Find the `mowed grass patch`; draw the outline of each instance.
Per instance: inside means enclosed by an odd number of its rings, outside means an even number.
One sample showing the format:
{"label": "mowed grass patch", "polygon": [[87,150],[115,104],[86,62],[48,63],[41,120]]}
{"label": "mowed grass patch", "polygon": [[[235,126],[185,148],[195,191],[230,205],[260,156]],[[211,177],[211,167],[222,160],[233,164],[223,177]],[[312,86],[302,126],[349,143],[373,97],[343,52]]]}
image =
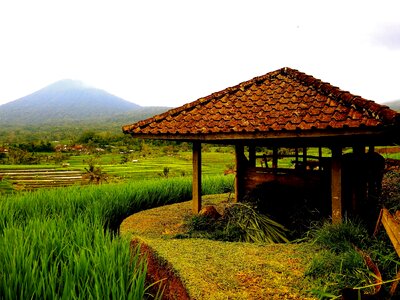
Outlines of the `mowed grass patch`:
{"label": "mowed grass patch", "polygon": [[142,238],[144,242],[154,249],[159,256],[161,261],[166,260],[172,265],[187,288],[190,296],[196,299],[316,299],[309,295],[311,284],[304,276],[305,267],[313,255],[315,249],[308,244],[267,244],[233,243],[214,241],[203,239],[180,239]]}
{"label": "mowed grass patch", "polygon": [[[121,234],[131,238],[137,238],[151,247],[156,253],[161,263],[168,261],[173,267],[187,288],[191,297],[195,299],[313,299],[308,292],[312,287],[311,283],[304,277],[305,268],[317,249],[309,244],[280,244],[223,242],[204,239],[177,239],[176,236],[185,232],[185,220],[191,216],[191,201],[179,203],[152,209],[135,214],[124,220],[121,226]],[[228,194],[203,196],[203,205],[215,205],[220,213],[232,200],[234,195]]]}

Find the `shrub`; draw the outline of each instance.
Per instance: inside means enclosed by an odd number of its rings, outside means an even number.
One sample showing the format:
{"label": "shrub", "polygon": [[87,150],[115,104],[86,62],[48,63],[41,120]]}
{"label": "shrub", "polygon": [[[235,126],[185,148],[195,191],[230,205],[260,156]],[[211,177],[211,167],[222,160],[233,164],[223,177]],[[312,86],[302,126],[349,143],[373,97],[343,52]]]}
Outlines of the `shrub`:
{"label": "shrub", "polygon": [[393,211],[400,210],[400,173],[396,171],[390,171],[385,174],[382,184],[382,193],[380,196],[380,204],[388,209],[393,212]]}

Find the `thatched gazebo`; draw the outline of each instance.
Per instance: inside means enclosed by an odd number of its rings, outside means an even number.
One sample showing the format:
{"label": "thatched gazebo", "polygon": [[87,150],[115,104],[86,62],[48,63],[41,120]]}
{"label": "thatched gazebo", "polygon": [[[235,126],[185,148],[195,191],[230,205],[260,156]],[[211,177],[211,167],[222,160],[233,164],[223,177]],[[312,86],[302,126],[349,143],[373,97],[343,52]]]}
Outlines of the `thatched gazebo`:
{"label": "thatched gazebo", "polygon": [[[265,182],[276,182],[282,184],[305,186],[312,182],[319,185],[322,177],[329,182],[327,189],[329,196],[327,201],[330,207],[333,221],[340,222],[345,210],[358,210],[367,195],[371,196],[379,192],[379,178],[382,167],[380,157],[373,155],[375,146],[391,145],[399,140],[400,114],[385,106],[352,94],[294,69],[283,68],[241,83],[148,119],[123,127],[123,132],[137,138],[179,141],[185,141],[193,144],[193,210],[196,214],[201,209],[201,143],[208,143],[235,145],[236,163],[235,200],[239,202],[248,191]],[[279,148],[294,148],[293,161],[295,168],[278,168]],[[273,162],[270,166],[257,166],[256,147],[269,147],[273,153],[262,157]],[[306,154],[309,147],[319,148],[319,154],[313,157]],[[322,148],[330,148],[330,157],[323,157]],[[352,155],[342,155],[344,148],[352,148]]]}

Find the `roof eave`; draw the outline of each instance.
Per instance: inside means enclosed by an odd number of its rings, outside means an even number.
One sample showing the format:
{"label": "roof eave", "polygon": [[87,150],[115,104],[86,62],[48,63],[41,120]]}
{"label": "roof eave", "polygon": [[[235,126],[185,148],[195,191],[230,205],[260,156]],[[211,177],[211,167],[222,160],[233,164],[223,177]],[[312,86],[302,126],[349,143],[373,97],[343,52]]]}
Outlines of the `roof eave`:
{"label": "roof eave", "polygon": [[[399,126],[388,126],[376,128],[361,128],[348,129],[348,128],[316,130],[290,131],[247,132],[240,133],[236,132],[228,133],[215,133],[193,134],[173,134],[169,133],[149,134],[125,132],[123,133],[130,134],[135,138],[160,140],[181,141],[191,142],[198,141],[208,143],[235,144],[239,142],[274,143],[281,143],[290,140],[302,140],[311,142],[321,144],[337,143],[339,140],[349,145],[355,137],[358,141],[363,139],[368,144],[388,144],[400,141]],[[317,142],[318,138],[322,141]]]}

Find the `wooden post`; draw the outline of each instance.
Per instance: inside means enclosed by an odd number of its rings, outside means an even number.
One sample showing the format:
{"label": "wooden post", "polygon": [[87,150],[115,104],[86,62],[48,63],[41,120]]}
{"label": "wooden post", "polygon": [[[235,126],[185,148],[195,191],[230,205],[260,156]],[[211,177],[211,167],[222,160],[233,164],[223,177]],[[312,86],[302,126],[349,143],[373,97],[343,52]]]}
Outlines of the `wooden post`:
{"label": "wooden post", "polygon": [[373,153],[375,150],[375,146],[374,145],[370,145],[368,151],[369,153]]}
{"label": "wooden post", "polygon": [[333,147],[332,150],[332,154],[331,177],[331,190],[332,212],[332,222],[336,224],[342,222],[342,213],[343,207],[342,198],[341,169],[342,169],[341,164],[341,159],[342,149],[339,147]]}
{"label": "wooden post", "polygon": [[366,177],[365,171],[360,163],[363,159],[363,155],[365,154],[365,146],[353,146],[353,153],[356,158],[357,166],[354,171],[353,169],[351,173],[355,175],[352,179],[353,186],[350,187],[351,193],[351,209],[353,214],[360,214],[361,210],[360,209],[362,204],[365,200],[366,196],[366,186],[365,175]]}
{"label": "wooden post", "polygon": [[278,167],[278,149],[277,147],[273,147],[273,156],[272,167],[276,172],[276,170]]}
{"label": "wooden post", "polygon": [[319,152],[319,171],[323,170],[322,169],[322,148],[320,145],[318,150],[319,150],[318,154]]}
{"label": "wooden post", "polygon": [[249,148],[249,162],[251,167],[256,167],[256,149],[254,145],[250,145]]}
{"label": "wooden post", "polygon": [[361,155],[365,153],[365,146],[353,146],[353,150],[352,152],[357,155]]}
{"label": "wooden post", "polygon": [[244,171],[246,166],[244,153],[244,149],[243,145],[235,145],[236,168],[235,187],[235,197],[234,202],[238,202],[243,199],[241,198],[244,196],[244,192],[243,188],[244,184],[243,179],[244,181]]}
{"label": "wooden post", "polygon": [[192,210],[194,214],[197,214],[201,209],[201,154],[201,143],[199,142],[193,142],[193,171],[192,192]]}
{"label": "wooden post", "polygon": [[305,147],[303,147],[303,155],[302,153],[303,159],[302,157],[304,166],[305,168],[307,165],[307,148]]}

